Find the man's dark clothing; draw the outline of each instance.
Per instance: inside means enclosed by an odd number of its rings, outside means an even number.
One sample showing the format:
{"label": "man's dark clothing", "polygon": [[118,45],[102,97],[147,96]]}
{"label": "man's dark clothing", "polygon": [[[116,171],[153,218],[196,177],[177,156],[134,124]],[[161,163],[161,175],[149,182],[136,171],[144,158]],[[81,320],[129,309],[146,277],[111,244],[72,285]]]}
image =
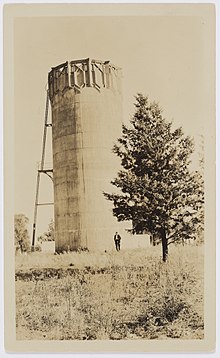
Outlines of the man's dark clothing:
{"label": "man's dark clothing", "polygon": [[120,245],[121,237],[118,233],[114,235],[115,246],[117,251],[120,251]]}

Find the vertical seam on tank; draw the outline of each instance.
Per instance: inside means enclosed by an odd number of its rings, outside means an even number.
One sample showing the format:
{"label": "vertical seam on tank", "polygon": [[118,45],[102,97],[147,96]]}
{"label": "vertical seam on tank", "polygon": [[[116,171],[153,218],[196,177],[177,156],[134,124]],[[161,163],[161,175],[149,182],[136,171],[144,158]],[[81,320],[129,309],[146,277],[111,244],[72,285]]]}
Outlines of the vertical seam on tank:
{"label": "vertical seam on tank", "polygon": [[[82,173],[83,179],[82,177],[83,183],[83,188],[84,196],[83,198],[84,212],[86,208],[85,194],[86,192],[85,183],[85,174],[84,157],[84,152],[83,147],[84,149],[83,132],[82,114],[81,101],[81,96],[80,98],[80,117],[81,141],[82,151],[81,149],[82,165]],[[81,226],[81,230],[85,232],[86,246],[87,248],[87,233],[86,228],[82,228]],[[81,225],[81,220],[80,222],[80,227]],[[86,213],[85,216],[86,218]]]}
{"label": "vertical seam on tank", "polygon": [[[77,141],[77,137],[80,132],[80,128],[78,131],[77,127],[77,123],[81,125],[81,118],[78,117],[81,116],[80,102],[76,95],[78,94],[76,92],[74,88],[74,111],[75,131],[74,135],[75,137],[75,146],[76,166],[76,178],[79,182],[80,183],[80,147],[78,147]],[[77,230],[77,245],[76,249],[80,248],[81,242],[81,235],[82,227],[81,212],[80,191],[80,187],[78,183],[76,183],[75,188],[77,192],[77,205],[79,221],[78,220],[79,226],[77,225],[74,230]],[[75,241],[74,244],[75,246]]]}

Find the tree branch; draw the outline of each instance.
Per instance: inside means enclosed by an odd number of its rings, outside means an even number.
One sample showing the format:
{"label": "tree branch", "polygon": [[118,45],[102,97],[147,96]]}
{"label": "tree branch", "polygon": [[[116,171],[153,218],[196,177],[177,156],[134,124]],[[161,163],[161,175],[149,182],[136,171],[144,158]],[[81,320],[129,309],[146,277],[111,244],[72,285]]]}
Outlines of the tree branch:
{"label": "tree branch", "polygon": [[173,239],[175,240],[169,242],[167,245],[169,245],[175,242],[176,240],[177,242],[177,239]]}

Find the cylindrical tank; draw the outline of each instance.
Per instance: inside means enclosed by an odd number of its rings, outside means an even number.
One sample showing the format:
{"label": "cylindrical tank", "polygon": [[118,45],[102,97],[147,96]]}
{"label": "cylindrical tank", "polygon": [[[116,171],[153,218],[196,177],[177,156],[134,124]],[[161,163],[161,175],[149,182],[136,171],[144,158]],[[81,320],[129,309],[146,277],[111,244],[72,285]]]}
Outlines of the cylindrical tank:
{"label": "cylindrical tank", "polygon": [[68,250],[75,250],[80,248],[97,249],[109,249],[112,245],[114,231],[118,231],[118,224],[112,213],[112,204],[105,199],[103,192],[111,192],[112,188],[110,182],[116,175],[119,165],[119,160],[112,151],[113,145],[120,136],[121,132],[122,116],[121,70],[108,62],[84,59],[64,63],[51,69],[48,77],[49,87],[49,94],[52,111],[53,168],[54,186],[55,239],[56,251],[60,252]]}

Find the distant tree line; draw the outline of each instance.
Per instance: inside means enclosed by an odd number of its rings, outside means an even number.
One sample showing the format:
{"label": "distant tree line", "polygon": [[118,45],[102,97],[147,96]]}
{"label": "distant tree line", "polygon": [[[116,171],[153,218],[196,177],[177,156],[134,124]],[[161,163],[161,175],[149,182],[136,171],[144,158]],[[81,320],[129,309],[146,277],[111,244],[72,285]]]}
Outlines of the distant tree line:
{"label": "distant tree line", "polygon": [[[29,219],[23,214],[15,214],[14,219],[14,243],[16,252],[26,253],[24,252],[30,252],[31,248],[30,237],[29,235],[27,226],[29,222]],[[35,251],[41,251],[41,246],[42,242],[49,241],[53,241],[55,240],[54,235],[54,222],[55,221],[51,220],[48,226],[48,230],[41,235],[38,239],[37,245],[35,247]]]}
{"label": "distant tree line", "polygon": [[38,243],[46,242],[50,241],[54,241],[55,240],[54,231],[54,222],[51,218],[51,220],[48,226],[48,230],[43,233],[42,235],[38,237]]}

